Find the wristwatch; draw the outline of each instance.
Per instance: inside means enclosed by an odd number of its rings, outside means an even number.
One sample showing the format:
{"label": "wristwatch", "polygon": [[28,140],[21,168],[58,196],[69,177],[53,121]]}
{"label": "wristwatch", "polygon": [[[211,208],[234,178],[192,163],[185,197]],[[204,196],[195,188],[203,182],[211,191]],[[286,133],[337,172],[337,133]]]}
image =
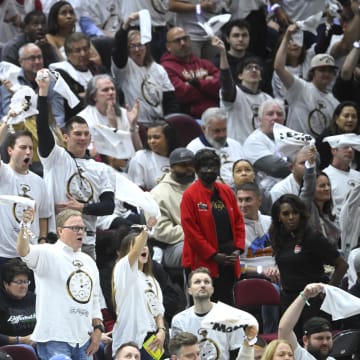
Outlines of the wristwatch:
{"label": "wristwatch", "polygon": [[360,42],[359,41],[355,41],[353,44],[353,47],[357,49],[360,49]]}
{"label": "wristwatch", "polygon": [[98,329],[103,333],[105,333],[105,328],[103,324],[98,324],[93,327],[94,330]]}

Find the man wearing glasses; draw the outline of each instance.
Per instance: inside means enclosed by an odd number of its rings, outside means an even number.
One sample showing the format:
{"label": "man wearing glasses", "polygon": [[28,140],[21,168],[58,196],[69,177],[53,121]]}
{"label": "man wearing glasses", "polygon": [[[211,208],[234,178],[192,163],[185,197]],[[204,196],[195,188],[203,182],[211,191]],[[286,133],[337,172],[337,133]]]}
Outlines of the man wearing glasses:
{"label": "man wearing glasses", "polygon": [[189,114],[195,118],[199,119],[204,111],[210,107],[217,107],[219,102],[219,91],[220,87],[219,76],[219,71],[214,64],[207,60],[195,56],[192,52],[190,36],[181,27],[172,27],[167,34],[167,53],[162,56],[161,63],[167,72],[170,79],[175,89],[176,96],[181,108],[181,112]]}
{"label": "man wearing glasses", "polygon": [[[38,90],[38,87],[35,81],[36,72],[45,67],[44,66],[44,61],[43,54],[39,46],[34,43],[29,43],[22,46],[19,50],[18,55],[19,63],[21,67],[16,77],[16,83],[10,83],[9,81],[5,81],[4,86],[0,86],[1,96],[2,101],[1,104],[1,115],[7,115],[12,97],[14,93],[12,87],[18,85],[25,85],[31,87],[37,94]],[[53,90],[55,81],[51,79],[49,90],[49,104],[51,107],[51,111],[58,126],[63,126],[64,120],[64,102],[62,96]]]}
{"label": "man wearing glasses", "polygon": [[21,227],[18,238],[17,247],[18,252],[29,268],[34,271],[36,280],[36,325],[30,340],[37,342],[38,355],[41,360],[47,360],[57,354],[64,354],[75,360],[90,360],[98,349],[102,333],[104,329],[99,301],[100,296],[99,273],[95,262],[87,255],[81,252],[81,248],[85,231],[84,223],[80,212],[72,209],[67,209],[59,213],[56,220],[58,240],[55,244],[33,245],[29,244],[29,236],[28,225],[31,221],[34,214],[32,209],[27,209],[24,213]]}

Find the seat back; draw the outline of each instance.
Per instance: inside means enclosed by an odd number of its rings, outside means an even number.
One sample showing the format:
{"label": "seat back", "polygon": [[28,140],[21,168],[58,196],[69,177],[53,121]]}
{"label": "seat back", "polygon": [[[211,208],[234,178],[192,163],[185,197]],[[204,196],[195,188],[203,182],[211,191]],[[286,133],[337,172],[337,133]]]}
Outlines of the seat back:
{"label": "seat back", "polygon": [[360,360],[360,329],[354,330],[345,330],[338,333],[333,337],[333,348],[330,355],[331,356],[337,359],[346,360],[350,359],[355,360]]}
{"label": "seat back", "polygon": [[6,345],[1,347],[0,346],[0,350],[7,353],[8,354],[14,359],[12,360],[37,360],[37,358],[32,350],[28,349],[27,348],[20,345]]}
{"label": "seat back", "polygon": [[179,147],[186,147],[189,142],[203,133],[201,127],[196,120],[189,115],[180,113],[168,114],[170,115],[165,116],[165,120],[175,128],[177,143]]}
{"label": "seat back", "polygon": [[246,308],[259,306],[264,305],[280,305],[280,295],[271,282],[265,279],[256,278],[247,279],[241,280],[235,283],[233,290],[233,294],[234,302],[235,306],[239,308]]}

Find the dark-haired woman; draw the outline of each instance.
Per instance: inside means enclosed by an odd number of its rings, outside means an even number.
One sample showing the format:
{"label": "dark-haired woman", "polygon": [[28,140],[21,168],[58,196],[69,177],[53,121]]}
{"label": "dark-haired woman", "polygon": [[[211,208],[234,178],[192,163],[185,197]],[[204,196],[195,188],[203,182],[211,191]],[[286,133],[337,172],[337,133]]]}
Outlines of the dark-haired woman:
{"label": "dark-haired woman", "polygon": [[[291,194],[284,194],[273,205],[271,214],[272,222],[269,232],[276,263],[279,269],[281,282],[281,305],[283,312],[300,293],[306,284],[316,282],[325,282],[326,278],[323,265],[328,264],[334,266],[334,271],[328,284],[339,286],[342,278],[346,271],[348,266],[345,260],[339,253],[321,233],[313,229],[309,221],[309,213],[306,204],[295,195]],[[315,298],[311,307],[305,307],[302,319],[306,319],[317,314],[322,300]]]}
{"label": "dark-haired woman", "polygon": [[176,139],[175,132],[172,126],[165,121],[161,120],[158,120],[151,124],[150,124],[147,130],[147,142],[145,146],[146,149],[137,151],[134,157],[130,160],[128,172],[129,176],[132,181],[143,189],[149,191],[157,184],[157,180],[162,177],[164,173],[168,172],[170,167],[169,162],[169,155],[176,147]]}
{"label": "dark-haired woman", "polygon": [[[141,349],[145,340],[154,335],[150,346],[155,349],[163,349],[166,332],[163,315],[164,315],[163,298],[161,289],[159,284],[153,275],[152,270],[152,265],[147,244],[148,235],[146,231],[131,231],[121,242],[120,248],[118,251],[118,260],[113,271],[113,296],[115,303],[117,319],[112,332],[113,342],[113,355],[115,355],[116,349],[122,344],[129,341],[135,341]],[[142,350],[142,359],[153,359]]]}
{"label": "dark-haired woman", "polygon": [[[66,60],[66,56],[64,48],[64,44],[66,37],[75,32],[77,18],[73,7],[68,1],[60,0],[52,5],[49,12],[48,17],[48,32],[46,36],[47,41],[57,49],[57,53],[60,60]],[[90,59],[91,60],[100,65],[101,65],[101,60],[100,56],[97,51],[92,44],[90,50],[91,54]]]}
{"label": "dark-haired woman", "polygon": [[[329,127],[325,128],[324,130],[316,140],[316,146],[318,151],[320,155],[320,169],[324,169],[331,163],[332,159],[332,155],[330,146],[328,142],[323,142],[323,138],[330,136],[343,134],[350,133],[360,134],[360,110],[358,106],[353,102],[349,101],[343,101],[335,108],[331,122]],[[354,167],[356,170],[360,170],[360,153],[356,151],[354,161]]]}
{"label": "dark-haired woman", "polygon": [[2,278],[2,285],[0,289],[0,346],[9,345],[21,344],[33,350],[34,343],[30,338],[35,326],[36,321],[35,312],[35,297],[34,293],[28,290],[30,282],[30,271],[24,262],[19,259],[12,259],[3,265],[1,274]]}

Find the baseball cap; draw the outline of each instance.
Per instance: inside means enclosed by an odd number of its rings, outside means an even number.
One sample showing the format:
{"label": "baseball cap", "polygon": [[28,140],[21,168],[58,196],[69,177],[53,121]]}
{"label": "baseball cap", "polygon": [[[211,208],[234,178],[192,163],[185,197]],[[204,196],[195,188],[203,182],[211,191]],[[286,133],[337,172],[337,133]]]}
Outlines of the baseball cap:
{"label": "baseball cap", "polygon": [[181,163],[192,162],[194,157],[194,156],[193,152],[188,149],[183,147],[179,147],[172,151],[169,157],[170,166]]}
{"label": "baseball cap", "polygon": [[338,67],[335,64],[334,58],[330,55],[325,53],[320,53],[322,54],[318,54],[313,57],[310,64],[310,69],[312,69],[320,67],[326,67],[324,66],[336,68]]}
{"label": "baseball cap", "polygon": [[312,317],[304,323],[303,328],[304,335],[310,336],[311,335],[315,333],[317,333],[325,331],[329,331],[331,332],[332,330],[330,322],[326,319],[321,317]]}

